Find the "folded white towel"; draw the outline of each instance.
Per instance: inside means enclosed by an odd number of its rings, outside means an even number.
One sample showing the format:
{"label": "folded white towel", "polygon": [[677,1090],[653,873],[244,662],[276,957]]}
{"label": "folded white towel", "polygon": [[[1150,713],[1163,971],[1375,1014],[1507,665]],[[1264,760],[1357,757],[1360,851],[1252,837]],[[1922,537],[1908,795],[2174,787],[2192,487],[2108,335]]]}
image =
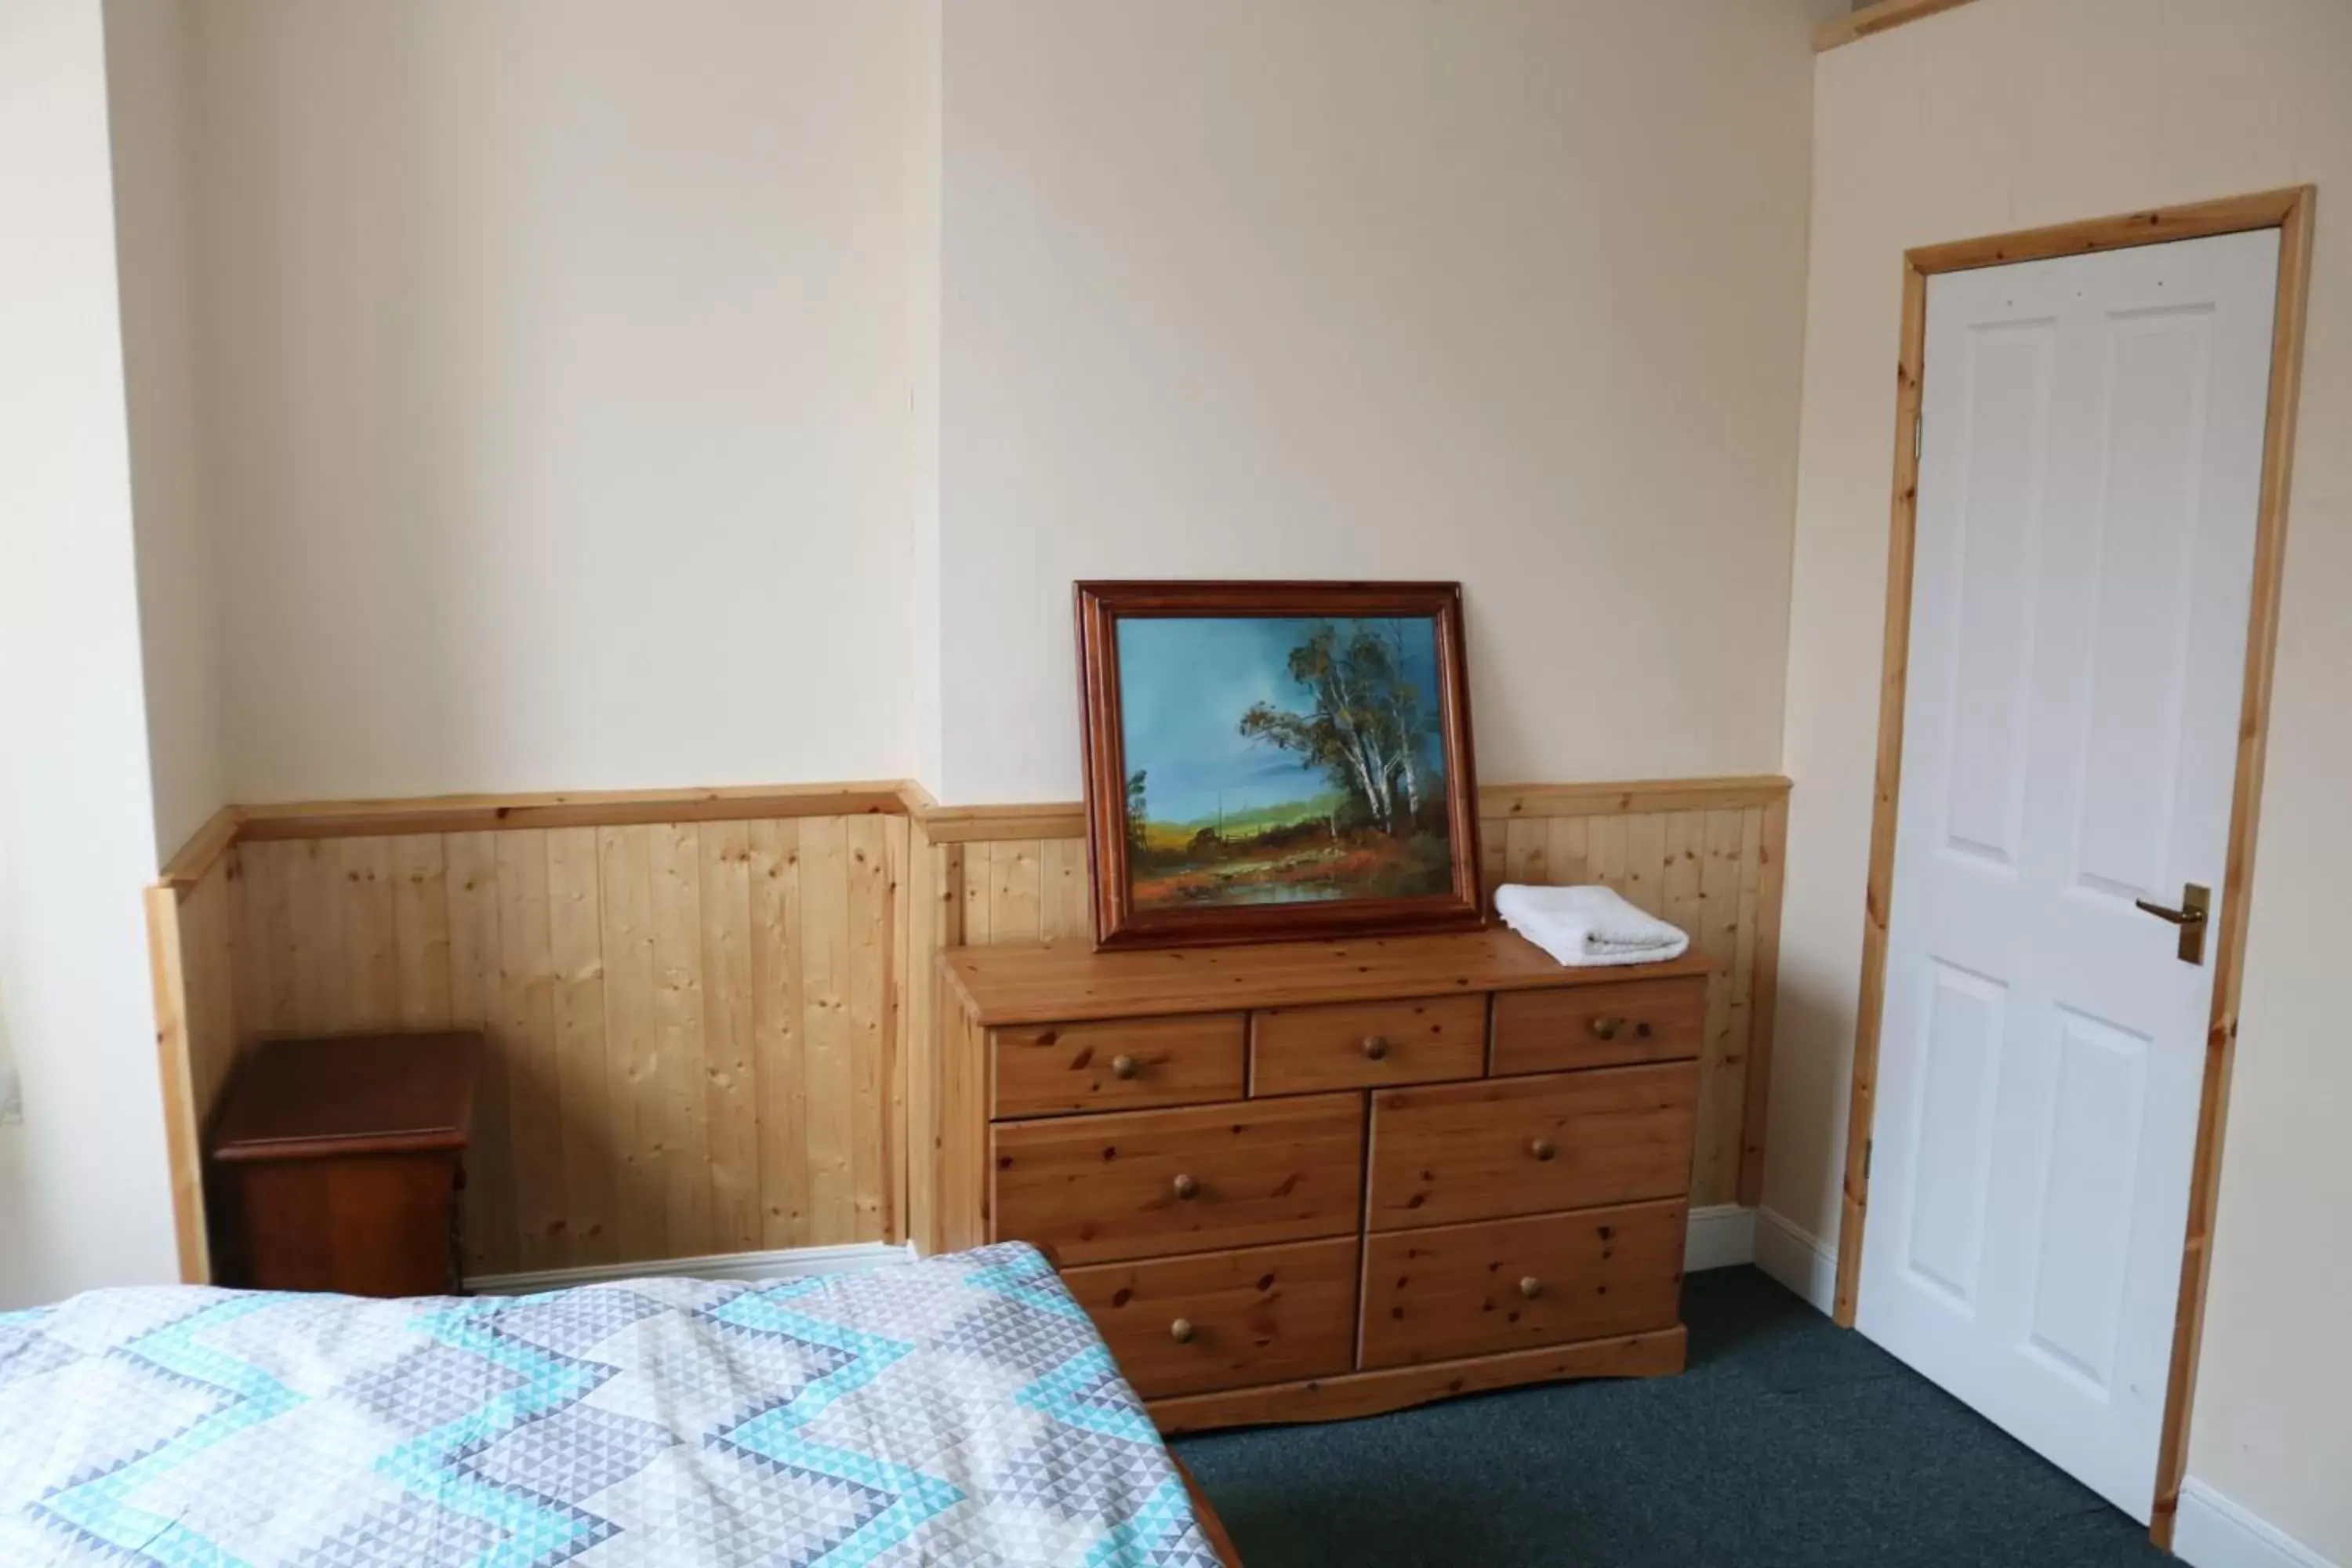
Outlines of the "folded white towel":
{"label": "folded white towel", "polygon": [[1496,910],[1513,930],[1566,966],[1596,966],[1660,962],[1680,956],[1689,947],[1687,933],[1635,908],[1609,888],[1599,886],[1541,886],[1512,884],[1496,889]]}

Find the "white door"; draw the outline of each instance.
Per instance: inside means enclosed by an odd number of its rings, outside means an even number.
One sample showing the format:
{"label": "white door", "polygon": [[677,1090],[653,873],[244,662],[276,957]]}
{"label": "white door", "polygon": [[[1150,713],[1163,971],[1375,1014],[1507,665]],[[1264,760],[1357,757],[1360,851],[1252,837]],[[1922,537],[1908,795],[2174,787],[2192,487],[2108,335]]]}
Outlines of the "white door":
{"label": "white door", "polygon": [[2276,230],[1933,276],[1928,289],[1912,625],[1878,1083],[1858,1321],[1862,1331],[2139,1520],[2149,1513],[2180,1264],[2213,970],[2179,956],[2179,930],[2135,905],[2181,906],[2185,883],[2212,889],[2208,936],[2219,921],[2243,669],[2277,255]]}

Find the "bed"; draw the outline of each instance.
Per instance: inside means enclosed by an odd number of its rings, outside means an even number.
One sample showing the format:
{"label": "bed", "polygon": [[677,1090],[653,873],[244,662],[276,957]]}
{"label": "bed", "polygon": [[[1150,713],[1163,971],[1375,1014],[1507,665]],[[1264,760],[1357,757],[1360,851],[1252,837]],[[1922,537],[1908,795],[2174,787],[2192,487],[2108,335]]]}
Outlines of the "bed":
{"label": "bed", "polygon": [[587,1568],[750,1568],[755,1564],[1074,1564],[1219,1568],[1220,1558],[1181,1474],[1087,1318],[1035,1250],[1013,1243],[901,1266],[766,1285],[637,1279],[525,1297],[380,1301],[184,1287],[100,1289],[52,1308],[0,1316],[0,1563],[15,1568],[132,1563],[174,1568],[515,1568],[560,1563]]}

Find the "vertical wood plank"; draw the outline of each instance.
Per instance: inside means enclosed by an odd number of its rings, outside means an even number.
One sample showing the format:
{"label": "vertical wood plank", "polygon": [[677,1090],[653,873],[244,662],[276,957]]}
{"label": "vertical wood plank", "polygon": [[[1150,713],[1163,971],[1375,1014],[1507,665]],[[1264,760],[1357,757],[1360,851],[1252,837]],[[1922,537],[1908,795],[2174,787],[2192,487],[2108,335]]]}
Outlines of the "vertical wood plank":
{"label": "vertical wood plank", "polygon": [[1706,813],[1678,812],[1663,816],[1663,868],[1656,914],[1687,932],[1695,947],[1705,947],[1702,931],[1705,910],[1704,867]]}
{"label": "vertical wood plank", "polygon": [[903,1213],[905,1235],[925,1251],[930,1249],[935,1216],[936,1075],[938,1057],[936,965],[940,945],[940,856],[919,820],[908,823],[906,880],[902,897],[903,924],[908,935],[904,1070],[903,1160],[907,1170]]}
{"label": "vertical wood plank", "polygon": [[341,896],[341,844],[333,839],[295,843],[286,858],[287,891],[284,957],[291,981],[290,1030],[305,1034],[324,1034],[348,1028],[352,1010],[348,999],[342,931],[345,900]]}
{"label": "vertical wood plank", "polygon": [[1588,819],[1582,816],[1565,816],[1550,818],[1547,824],[1547,869],[1554,885],[1573,886],[1589,884],[1591,879],[1588,863]]}
{"label": "vertical wood plank", "polygon": [[399,1020],[399,979],[390,840],[373,837],[340,839],[338,897],[342,906],[342,983],[338,1005],[331,1011],[331,1027],[344,1030],[389,1029]]}
{"label": "vertical wood plank", "polygon": [[1657,813],[1633,814],[1625,818],[1625,860],[1623,897],[1643,910],[1655,915],[1663,905],[1664,854],[1664,818]]}
{"label": "vertical wood plank", "polygon": [[801,978],[807,1158],[805,1174],[813,1243],[830,1246],[856,1239],[857,1222],[852,1108],[856,1097],[853,1029],[847,1007],[851,984],[849,848],[845,822],[836,816],[801,819],[799,955]]}
{"label": "vertical wood plank", "polygon": [[288,962],[291,944],[289,881],[285,862],[294,847],[283,842],[258,842],[236,847],[241,882],[238,902],[239,939],[236,949],[238,1007],[241,1039],[248,1040],[289,1032],[294,1026],[292,972]]}
{"label": "vertical wood plank", "polygon": [[711,1184],[701,943],[699,824],[659,824],[647,830],[655,978],[656,1079],[661,1105],[666,1253],[669,1257],[704,1256],[715,1250],[710,1242]]}
{"label": "vertical wood plank", "polygon": [[499,915],[495,836],[488,833],[448,834],[441,843],[449,1026],[481,1030],[486,1045],[478,1082],[475,1121],[467,1163],[466,1225],[467,1265],[469,1275],[504,1274],[519,1268],[514,1195],[509,1058],[513,1046],[504,1027],[499,935]]}
{"label": "vertical wood plank", "polygon": [[1600,816],[1588,818],[1588,852],[1591,878],[1594,883],[1611,888],[1623,895],[1626,884],[1627,836],[1625,816]]}
{"label": "vertical wood plank", "polygon": [[759,1079],[753,1011],[751,823],[705,823],[700,835],[700,902],[711,1216],[711,1247],[719,1252],[761,1249]]}
{"label": "vertical wood plank", "polygon": [[1515,816],[1507,820],[1505,826],[1505,880],[1514,883],[1541,885],[1553,881],[1548,868],[1549,830],[1544,819]]}
{"label": "vertical wood plank", "polygon": [[907,1033],[912,1014],[909,966],[915,920],[908,900],[912,879],[912,824],[907,817],[881,818],[885,844],[887,905],[884,915],[888,981],[883,1039],[887,1054],[882,1156],[885,1173],[883,1239],[898,1243],[908,1237],[909,1066]]}
{"label": "vertical wood plank", "polygon": [[152,1014],[163,1108],[178,1277],[182,1283],[205,1285],[213,1277],[205,1215],[203,1130],[194,1098],[193,1051],[187,1026],[181,901],[170,884],[156,884],[143,889]]}
{"label": "vertical wood plank", "polygon": [[961,945],[987,945],[997,940],[991,924],[994,883],[992,872],[992,846],[984,841],[953,846],[960,855],[961,869],[957,880],[961,907]]}
{"label": "vertical wood plank", "polygon": [[789,819],[756,821],[751,825],[749,875],[751,1016],[759,1099],[759,1177],[761,1246],[772,1248],[807,1245],[811,1232],[807,1177],[807,1110],[800,973],[800,822]]}
{"label": "vertical wood plank", "polygon": [[561,1116],[563,1203],[567,1216],[568,1254],[576,1264],[607,1263],[623,1259],[617,1215],[616,1171],[622,1155],[614,1139],[614,1078],[605,1013],[601,869],[597,829],[583,827],[551,830],[544,836],[551,951],[554,977],[553,1025],[558,1049],[557,1100],[549,1113]]}
{"label": "vertical wood plank", "polygon": [[1486,819],[1481,818],[1479,837],[1480,885],[1483,891],[1482,903],[1491,914],[1495,890],[1508,880],[1507,844],[1508,818]]}
{"label": "vertical wood plank", "polygon": [[866,814],[844,820],[847,879],[845,914],[845,950],[847,962],[845,1018],[852,1094],[847,1107],[851,1138],[852,1232],[845,1241],[881,1238],[889,1229],[887,1119],[889,1068],[889,962],[892,947],[887,836],[881,817]]}
{"label": "vertical wood plank", "polygon": [[1756,929],[1749,1006],[1747,1077],[1743,1114],[1743,1145],[1738,1188],[1740,1203],[1753,1207],[1762,1202],[1773,1037],[1777,1020],[1777,987],[1787,829],[1787,801],[1781,798],[1765,805],[1760,812]]}
{"label": "vertical wood plank", "polygon": [[1731,1048],[1740,1059],[1740,1099],[1728,1113],[1733,1133],[1731,1152],[1727,1158],[1730,1201],[1738,1201],[1751,1137],[1760,1143],[1760,1136],[1752,1134],[1746,1122],[1751,1079],[1758,1069],[1751,1047],[1756,1037],[1753,1002],[1756,987],[1755,962],[1762,919],[1760,906],[1762,874],[1761,836],[1762,808],[1751,806],[1738,812],[1735,929],[1729,986]]}
{"label": "vertical wood plank", "polygon": [[1702,869],[1704,908],[1699,927],[1693,933],[1695,943],[1722,967],[1708,987],[1697,1120],[1698,1158],[1692,1202],[1701,1205],[1728,1203],[1736,1197],[1745,1080],[1744,1052],[1731,1036],[1734,965],[1737,954],[1741,834],[1738,810],[1684,814],[1700,820],[1703,836]]}
{"label": "vertical wood plank", "polygon": [[441,835],[406,835],[389,839],[388,850],[396,980],[395,1021],[403,1029],[439,1029],[449,1027],[452,1016],[448,908],[446,883],[446,847]]}
{"label": "vertical wood plank", "polygon": [[1056,838],[1040,843],[1041,895],[1043,909],[1039,939],[1048,943],[1087,944],[1092,939],[1086,846],[1083,838]]}
{"label": "vertical wood plank", "polygon": [[1036,840],[1001,841],[988,845],[991,886],[990,909],[991,942],[997,943],[1034,942],[1042,931],[1042,888],[1041,843]]}
{"label": "vertical wood plank", "polygon": [[525,1269],[563,1267],[573,1261],[568,1245],[563,1179],[563,1152],[559,1110],[558,1048],[554,1030],[554,973],[551,953],[545,833],[527,830],[496,835],[501,1022],[507,1049],[509,1101],[515,1185],[517,1258]]}
{"label": "vertical wood plank", "polygon": [[651,877],[653,826],[634,826],[598,829],[606,1042],[613,1142],[618,1156],[615,1164],[617,1245],[624,1258],[648,1258],[667,1256],[667,1110],[662,1087]]}

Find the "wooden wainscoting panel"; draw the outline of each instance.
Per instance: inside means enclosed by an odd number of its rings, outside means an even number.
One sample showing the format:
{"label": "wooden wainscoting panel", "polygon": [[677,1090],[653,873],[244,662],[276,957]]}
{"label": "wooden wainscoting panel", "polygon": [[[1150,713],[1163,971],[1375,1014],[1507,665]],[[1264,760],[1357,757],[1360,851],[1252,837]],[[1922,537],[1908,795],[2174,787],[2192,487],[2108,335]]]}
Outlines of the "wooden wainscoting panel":
{"label": "wooden wainscoting panel", "polygon": [[[905,819],[866,814],[513,827],[387,836],[282,837],[239,845],[222,863],[221,885],[241,866],[238,897],[194,885],[194,930],[208,947],[236,948],[188,988],[210,1028],[277,1037],[471,1025],[488,1037],[467,1197],[467,1269],[484,1274],[891,1238],[904,1233],[904,1142],[890,1127],[907,1091],[898,1061],[910,946],[898,910],[909,853]],[[215,1057],[190,1051],[194,1104],[209,1095]]]}
{"label": "wooden wainscoting panel", "polygon": [[206,858],[191,875],[161,880],[146,891],[151,971],[178,1259],[182,1281],[198,1284],[211,1282],[212,1260],[205,1219],[205,1142],[210,1121],[246,1042],[239,1009],[234,962],[241,921],[242,886],[238,850],[231,847]]}

